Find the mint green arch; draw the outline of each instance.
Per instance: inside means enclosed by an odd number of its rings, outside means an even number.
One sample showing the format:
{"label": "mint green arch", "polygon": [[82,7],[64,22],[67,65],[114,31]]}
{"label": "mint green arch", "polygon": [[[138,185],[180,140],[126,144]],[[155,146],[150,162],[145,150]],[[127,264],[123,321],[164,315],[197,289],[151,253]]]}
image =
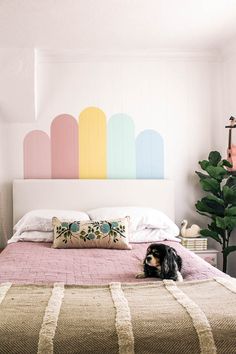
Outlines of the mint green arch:
{"label": "mint green arch", "polygon": [[111,179],[132,179],[136,178],[136,172],[135,149],[135,131],[134,124],[132,118],[125,114],[115,114],[109,119],[108,126],[108,134],[107,138],[108,142],[107,147],[107,159],[108,163],[107,168],[107,177]]}

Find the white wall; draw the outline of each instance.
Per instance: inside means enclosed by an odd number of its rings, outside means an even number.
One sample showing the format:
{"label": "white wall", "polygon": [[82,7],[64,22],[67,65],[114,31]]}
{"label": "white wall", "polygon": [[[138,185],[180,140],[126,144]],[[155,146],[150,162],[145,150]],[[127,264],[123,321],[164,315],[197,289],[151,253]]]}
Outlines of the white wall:
{"label": "white wall", "polygon": [[[236,53],[233,47],[227,49],[227,51],[223,53],[223,61],[215,66],[214,85],[214,96],[212,128],[212,145],[213,149],[217,150],[221,153],[222,157],[227,158],[228,135],[228,131],[224,126],[229,122],[228,120],[231,115],[236,117],[236,89],[235,91],[236,83]],[[236,252],[232,252],[228,257],[228,273],[236,278]],[[231,236],[231,244],[236,246],[236,231],[234,231]],[[232,134],[232,143],[236,144],[236,128]]]}
{"label": "white wall", "polygon": [[22,122],[33,121],[35,118],[34,91],[34,52],[35,54],[34,48],[0,48],[0,71],[1,83],[0,87],[1,107],[1,114],[4,120],[10,122]]}
{"label": "white wall", "polygon": [[[3,188],[4,171],[5,167],[5,159],[4,152],[3,133],[3,124],[0,119],[0,143],[1,141],[0,150],[0,190],[4,189]],[[1,223],[1,214],[3,209],[2,200],[2,196],[0,193],[0,247],[3,247],[3,231]]]}
{"label": "white wall", "polygon": [[9,149],[8,140],[8,131],[9,125],[0,119],[0,247],[5,246],[6,242],[6,236],[11,233],[12,219],[12,204],[11,185],[11,181],[8,168],[9,166],[8,153]]}
{"label": "white wall", "polygon": [[46,62],[39,64],[37,77],[38,83],[38,122],[43,122],[48,127],[49,120],[61,112],[69,113],[77,117],[82,109],[89,105],[95,105],[104,110],[108,118],[113,114],[121,112],[129,114],[134,119],[136,130],[136,136],[143,129],[155,129],[161,133],[164,139],[165,147],[165,176],[176,181],[176,218],[178,225],[184,217],[196,222],[198,217],[194,210],[194,204],[199,195],[197,178],[193,175],[198,166],[198,161],[205,157],[211,146],[211,83],[212,75],[211,62],[194,58],[184,58],[168,58],[160,60],[142,60],[134,58],[117,62],[113,59],[105,62],[95,61],[75,63],[67,62],[56,63]]}
{"label": "white wall", "polygon": [[198,180],[194,173],[198,166],[198,160],[205,158],[211,147],[211,93],[212,75],[211,62],[197,58],[181,58],[142,60],[138,59],[115,61],[114,59],[106,61],[61,62],[42,62],[38,64],[37,80],[38,94],[37,105],[38,113],[36,122],[27,124],[10,124],[9,135],[11,169],[10,174],[12,178],[23,178],[23,154],[22,145],[25,134],[32,129],[42,129],[49,133],[51,120],[60,113],[69,113],[76,117],[86,107],[91,105],[100,107],[106,113],[108,118],[113,114],[121,112],[129,114],[133,118],[136,129],[136,135],[143,129],[155,129],[163,135],[165,146],[165,177],[174,179],[176,183],[176,220],[179,225],[183,217],[193,221],[198,221],[198,215],[195,211],[194,204],[199,197],[199,191]]}

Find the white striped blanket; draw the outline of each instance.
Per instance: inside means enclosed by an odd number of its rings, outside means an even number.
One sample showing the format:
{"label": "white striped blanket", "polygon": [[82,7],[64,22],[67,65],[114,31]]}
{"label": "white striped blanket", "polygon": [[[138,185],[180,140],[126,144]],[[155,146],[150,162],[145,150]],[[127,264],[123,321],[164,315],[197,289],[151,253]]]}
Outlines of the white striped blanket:
{"label": "white striped blanket", "polygon": [[52,285],[15,285],[8,283],[0,284],[0,353],[36,353],[40,354],[67,353],[108,353],[131,354],[135,353],[150,354],[154,353],[193,354],[236,353],[236,281],[231,278],[216,278],[210,280],[194,281],[179,283],[168,280],[147,283],[131,284],[112,283],[108,285],[92,286],[65,285],[61,283],[56,283]]}

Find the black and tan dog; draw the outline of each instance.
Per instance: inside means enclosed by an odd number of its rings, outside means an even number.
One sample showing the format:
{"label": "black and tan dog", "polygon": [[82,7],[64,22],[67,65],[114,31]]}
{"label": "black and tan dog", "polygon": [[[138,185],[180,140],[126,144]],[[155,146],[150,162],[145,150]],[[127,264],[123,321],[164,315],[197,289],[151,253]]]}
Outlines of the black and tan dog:
{"label": "black and tan dog", "polygon": [[170,279],[176,281],[184,281],[180,272],[182,265],[182,259],[177,253],[175,249],[167,245],[163,244],[151,244],[148,248],[145,258],[143,262],[143,272],[138,274],[137,274],[136,278],[157,277],[163,279]]}

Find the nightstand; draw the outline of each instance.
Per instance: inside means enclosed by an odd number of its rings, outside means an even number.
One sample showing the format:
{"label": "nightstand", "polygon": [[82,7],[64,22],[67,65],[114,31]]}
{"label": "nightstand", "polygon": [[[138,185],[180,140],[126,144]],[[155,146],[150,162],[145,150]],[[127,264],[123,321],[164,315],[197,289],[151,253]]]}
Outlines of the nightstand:
{"label": "nightstand", "polygon": [[217,259],[219,251],[218,251],[214,249],[208,249],[206,250],[198,251],[194,251],[195,255],[196,254],[210,264],[215,267],[217,267],[218,264]]}

